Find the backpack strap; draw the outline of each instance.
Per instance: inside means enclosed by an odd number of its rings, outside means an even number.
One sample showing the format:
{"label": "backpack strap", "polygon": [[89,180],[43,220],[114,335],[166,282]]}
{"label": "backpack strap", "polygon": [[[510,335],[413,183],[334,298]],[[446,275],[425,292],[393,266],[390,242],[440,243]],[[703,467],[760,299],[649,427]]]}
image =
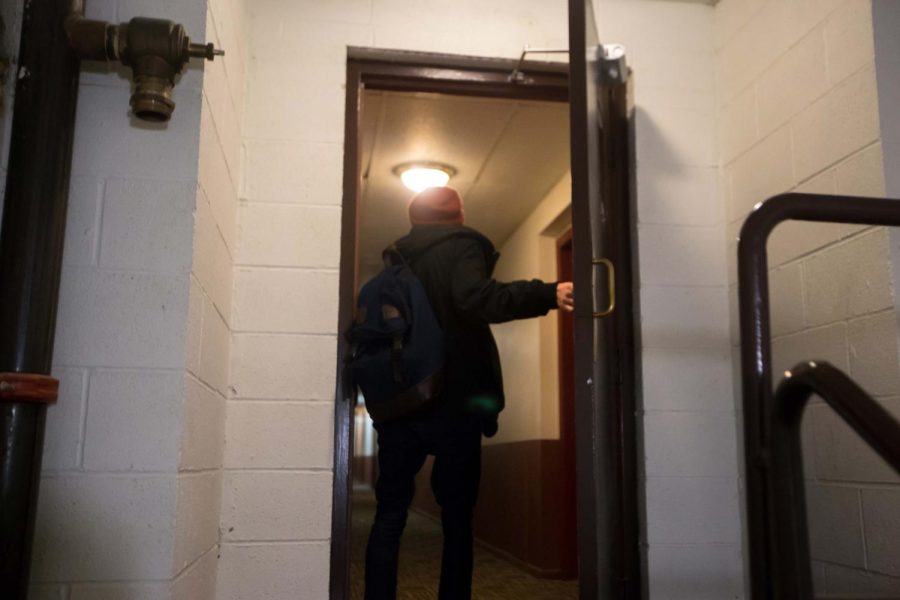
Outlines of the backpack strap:
{"label": "backpack strap", "polygon": [[409,265],[401,252],[400,252],[395,243],[393,243],[382,252],[382,259],[384,267],[389,267],[395,264],[392,259],[395,257],[399,258],[400,263],[409,268]]}
{"label": "backpack strap", "polygon": [[394,380],[398,383],[402,381],[402,360],[403,338],[402,333],[393,337],[391,352],[391,361]]}

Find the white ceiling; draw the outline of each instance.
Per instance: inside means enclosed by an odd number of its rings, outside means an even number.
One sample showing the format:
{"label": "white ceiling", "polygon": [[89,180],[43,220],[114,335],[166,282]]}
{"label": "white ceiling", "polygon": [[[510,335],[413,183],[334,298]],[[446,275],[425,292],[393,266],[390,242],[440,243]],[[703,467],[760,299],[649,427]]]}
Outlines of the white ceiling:
{"label": "white ceiling", "polygon": [[480,230],[499,247],[569,169],[569,142],[568,105],[564,103],[511,100],[418,93],[366,91],[364,95],[361,138],[363,180],[360,225],[362,274],[378,271],[381,250],[408,231],[407,204],[412,195],[393,172],[394,166],[413,161],[435,161],[453,166],[458,171],[449,184],[460,192],[464,200],[466,224]]}

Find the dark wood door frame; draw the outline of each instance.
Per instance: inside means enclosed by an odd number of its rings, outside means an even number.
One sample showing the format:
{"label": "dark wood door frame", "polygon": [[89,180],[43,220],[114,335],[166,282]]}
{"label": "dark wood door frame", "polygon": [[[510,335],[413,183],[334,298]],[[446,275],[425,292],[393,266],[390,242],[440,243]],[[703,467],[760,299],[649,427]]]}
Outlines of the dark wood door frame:
{"label": "dark wood door frame", "polygon": [[[568,64],[527,61],[524,66],[525,83],[511,83],[508,79],[518,61],[359,48],[350,48],[348,52],[345,113],[344,166],[338,324],[339,332],[346,331],[353,318],[358,275],[359,250],[358,246],[361,154],[360,149],[360,110],[363,90],[413,91],[472,96],[569,102]],[[335,415],[334,481],[333,486],[330,593],[331,600],[349,599],[353,416],[355,389],[343,375],[343,361],[348,349],[342,334],[338,340]],[[591,439],[576,441],[590,452]],[[581,571],[590,575],[593,565],[588,563]]]}
{"label": "dark wood door frame", "polygon": [[[396,91],[414,91],[473,96],[568,102],[568,66],[561,63],[525,63],[526,83],[510,83],[508,79],[518,61],[359,48],[349,48],[348,53],[346,88],[343,192],[338,327],[341,333],[352,323],[358,279],[359,250],[358,246],[361,154],[360,149],[360,115],[363,90],[370,89]],[[330,591],[330,600],[345,600],[349,597],[353,419],[352,412],[356,402],[353,386],[343,375],[343,359],[348,350],[346,341],[341,335],[338,341],[337,362],[338,378],[336,387],[334,467]]]}
{"label": "dark wood door frame", "polygon": [[[569,0],[570,98],[572,165],[572,200],[575,300],[574,323],[574,370],[576,425],[576,454],[580,582],[581,600],[640,600],[647,586],[641,564],[640,515],[644,513],[639,492],[638,473],[637,407],[640,391],[639,320],[639,289],[635,195],[634,126],[630,75],[619,63],[614,70],[601,57],[592,0]],[[609,264],[614,265],[615,295],[606,285]],[[603,311],[610,299],[617,304],[609,315]]]}
{"label": "dark wood door frame", "polygon": [[[562,461],[561,470],[564,518],[563,519],[562,545],[563,551],[562,571],[564,577],[576,577],[578,572],[577,538],[576,449],[575,442],[574,365],[573,315],[559,310],[557,315],[558,327],[559,418],[560,441],[562,448]],[[571,227],[556,240],[557,279],[561,281],[571,281],[573,277],[573,256],[572,231]]]}
{"label": "dark wood door frame", "polygon": [[609,545],[618,582],[617,597],[626,600],[638,600],[646,583],[641,561],[640,518],[645,515],[642,492],[638,485],[638,457],[644,453],[638,442],[637,423],[639,409],[641,360],[638,341],[640,337],[639,288],[636,220],[635,169],[627,167],[634,164],[634,129],[631,79],[628,83],[608,87],[600,91],[599,106],[605,124],[600,133],[601,187],[603,197],[620,199],[622,202],[606,203],[607,223],[602,234],[605,238],[600,245],[603,255],[611,258],[616,266],[615,284],[618,291],[616,313],[600,326],[599,344],[605,346],[607,356],[613,356],[617,370],[612,373],[608,385],[616,390],[610,394],[609,419],[606,430],[612,451],[612,464],[616,486],[610,495],[609,504],[615,517]]}

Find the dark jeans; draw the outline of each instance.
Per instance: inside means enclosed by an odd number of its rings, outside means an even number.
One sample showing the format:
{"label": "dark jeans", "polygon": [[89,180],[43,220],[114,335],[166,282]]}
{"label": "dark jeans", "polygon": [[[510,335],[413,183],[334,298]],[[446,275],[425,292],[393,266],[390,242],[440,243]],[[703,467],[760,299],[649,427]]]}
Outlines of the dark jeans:
{"label": "dark jeans", "polygon": [[443,549],[439,593],[439,600],[470,600],[473,556],[472,513],[477,497],[480,473],[481,433],[478,419],[471,417],[432,416],[410,421],[387,423],[378,428],[378,454],[379,476],[376,485],[377,509],[366,552],[365,600],[394,600],[396,596],[398,561],[401,534],[406,524],[408,509],[414,495],[416,475],[429,453],[435,456],[431,485],[436,499],[442,510]]}

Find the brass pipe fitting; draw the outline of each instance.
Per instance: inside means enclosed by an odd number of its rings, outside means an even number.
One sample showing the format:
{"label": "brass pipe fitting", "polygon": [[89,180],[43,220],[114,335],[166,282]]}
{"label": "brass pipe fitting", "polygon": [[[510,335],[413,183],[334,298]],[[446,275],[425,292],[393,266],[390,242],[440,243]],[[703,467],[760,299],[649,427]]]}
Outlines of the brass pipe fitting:
{"label": "brass pipe fitting", "polygon": [[85,19],[78,15],[73,15],[65,25],[70,44],[80,58],[85,60],[106,61],[117,61],[132,69],[134,88],[130,102],[134,115],[143,120],[153,122],[168,122],[175,107],[172,95],[175,79],[193,56],[211,61],[216,56],[223,56],[225,51],[215,48],[213,44],[196,44],[191,42],[183,26],[167,20],[138,17],[132,19],[127,23],[116,24]]}

